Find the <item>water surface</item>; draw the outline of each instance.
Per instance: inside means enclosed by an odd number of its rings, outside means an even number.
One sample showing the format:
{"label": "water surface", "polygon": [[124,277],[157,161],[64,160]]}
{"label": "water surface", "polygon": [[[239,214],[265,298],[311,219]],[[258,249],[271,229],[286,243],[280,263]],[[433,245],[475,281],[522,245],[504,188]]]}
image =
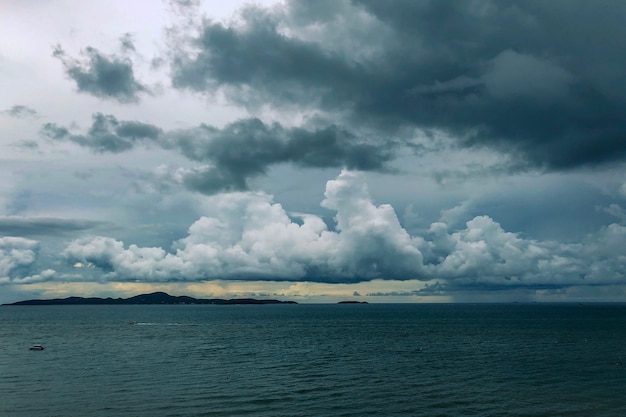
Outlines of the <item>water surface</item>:
{"label": "water surface", "polygon": [[[416,304],[338,305],[257,305],[215,306],[211,305],[111,306],[0,306],[0,416],[360,416],[365,415],[408,416],[626,416],[626,331],[626,305],[515,304],[507,305]],[[31,344],[44,344],[45,351],[29,351]]]}

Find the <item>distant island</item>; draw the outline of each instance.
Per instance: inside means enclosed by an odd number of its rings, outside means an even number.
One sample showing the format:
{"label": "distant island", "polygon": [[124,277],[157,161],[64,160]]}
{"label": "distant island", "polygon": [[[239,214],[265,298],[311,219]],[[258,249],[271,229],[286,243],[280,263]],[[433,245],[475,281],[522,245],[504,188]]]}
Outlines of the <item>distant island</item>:
{"label": "distant island", "polygon": [[143,294],[127,298],[70,297],[61,299],[38,299],[21,301],[4,305],[16,306],[23,305],[144,305],[148,304],[152,305],[157,304],[205,304],[228,305],[252,305],[275,304],[298,304],[294,301],[283,301],[272,299],[261,299],[261,300],[249,298],[233,299],[199,299],[188,296],[173,296],[163,292],[156,292],[148,294]]}
{"label": "distant island", "polygon": [[346,301],[339,301],[338,304],[368,304],[368,302],[366,301],[362,301],[348,300]]}

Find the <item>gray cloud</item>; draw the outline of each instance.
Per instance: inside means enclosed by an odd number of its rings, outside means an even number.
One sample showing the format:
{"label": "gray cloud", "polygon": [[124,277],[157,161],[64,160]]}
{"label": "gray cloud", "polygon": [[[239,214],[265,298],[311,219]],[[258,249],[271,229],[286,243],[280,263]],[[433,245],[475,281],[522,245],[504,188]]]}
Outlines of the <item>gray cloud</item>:
{"label": "gray cloud", "polygon": [[0,216],[0,235],[9,236],[35,237],[44,236],[58,236],[73,232],[92,229],[103,224],[101,222],[89,220],[37,217]]}
{"label": "gray cloud", "polygon": [[239,174],[235,172],[226,171],[222,171],[215,167],[211,166],[200,167],[182,171],[182,184],[188,189],[209,195],[226,191],[242,191],[248,189],[247,180],[247,176]]}
{"label": "gray cloud", "polygon": [[122,51],[125,52],[135,52],[136,50],[134,45],[133,38],[132,34],[128,33],[125,33],[120,39],[120,46]]}
{"label": "gray cloud", "polygon": [[34,118],[38,116],[38,112],[28,106],[22,105],[15,105],[10,108],[3,111],[1,113],[17,118]]}
{"label": "gray cloud", "polygon": [[[87,93],[99,98],[115,100],[121,103],[129,103],[138,102],[140,93],[148,93],[151,91],[146,86],[137,81],[134,74],[132,60],[122,55],[105,55],[95,48],[87,47],[84,52],[85,59],[81,60],[69,57],[60,46],[56,46],[52,55],[61,61],[67,74],[76,84],[79,92]],[[122,53],[135,50],[130,35],[125,35],[121,40]]]}
{"label": "gray cloud", "polygon": [[623,69],[626,65],[622,42],[626,35],[626,3],[605,2],[600,5],[582,1],[523,2],[481,0],[464,2],[362,1],[350,2],[287,2],[286,6],[267,9],[249,7],[240,14],[240,23],[229,26],[205,20],[191,45],[193,53],[179,47],[171,56],[173,86],[200,92],[225,91],[233,101],[248,104],[270,104],[277,107],[291,106],[345,116],[345,123],[375,128],[390,135],[402,126],[442,130],[457,138],[460,147],[487,146],[513,156],[523,166],[560,170],[623,161],[626,154],[626,84]]}
{"label": "gray cloud", "polygon": [[68,128],[51,123],[47,123],[42,127],[41,132],[44,136],[54,140],[65,140],[73,142],[83,147],[89,148],[96,152],[106,152],[117,153],[129,150],[133,148],[137,142],[147,139],[155,141],[159,136],[162,130],[152,125],[135,121],[118,121],[114,116],[97,113],[92,116],[92,125],[86,134],[72,134]]}
{"label": "gray cloud", "polygon": [[265,124],[258,119],[243,119],[228,125],[222,129],[206,126],[184,131],[173,132],[169,135],[168,146],[178,147],[185,156],[192,160],[210,163],[210,166],[190,171],[185,175],[184,182],[189,188],[209,194],[224,190],[246,190],[248,179],[265,173],[268,167],[275,164],[288,162],[305,167],[340,167],[363,170],[382,170],[393,155],[387,148],[370,144],[345,130],[333,125],[318,129],[308,130],[301,128],[286,128],[277,123],[270,125]]}
{"label": "gray cloud", "polygon": [[35,141],[31,140],[23,140],[18,142],[17,142],[13,145],[17,148],[19,148],[29,150],[35,150],[39,148],[39,144]]}
{"label": "gray cloud", "polygon": [[148,141],[169,149],[175,149],[191,161],[202,162],[202,166],[181,171],[177,181],[192,190],[207,194],[225,191],[247,191],[249,179],[265,174],[270,165],[289,163],[303,167],[335,167],[362,170],[384,170],[386,163],[394,157],[389,147],[370,143],[335,125],[309,129],[285,127],[277,123],[269,125],[255,118],[238,120],[220,129],[205,124],[191,129],[163,132],[156,126],[135,121],[118,121],[113,115],[93,114],[92,125],[86,134],[73,134],[68,128],[51,123],[45,124],[41,130],[43,135],[54,140],[70,141],[97,152],[120,153],[131,149],[139,143]]}
{"label": "gray cloud", "polygon": [[393,296],[397,297],[400,296],[406,297],[415,296],[434,296],[449,295],[452,288],[448,285],[436,282],[433,284],[426,283],[423,288],[417,290],[403,291],[372,292],[365,294],[368,296],[385,297],[389,296]]}
{"label": "gray cloud", "polygon": [[[208,23],[203,27],[200,37],[193,41],[198,50],[194,57],[175,52],[172,58],[172,82],[175,87],[201,91],[211,91],[223,85],[237,89],[231,97],[240,102],[259,100],[268,100],[275,104],[279,103],[300,104],[304,101],[318,103],[323,92],[328,98],[335,94],[350,101],[357,93],[358,84],[365,81],[365,76],[358,76],[360,68],[356,62],[350,63],[341,55],[326,51],[319,45],[285,37],[278,33],[278,18],[260,9],[249,9],[245,16],[247,22],[246,29],[229,28],[217,23]],[[326,101],[327,105],[340,104],[335,98]],[[254,89],[247,93],[242,90],[248,85]]]}

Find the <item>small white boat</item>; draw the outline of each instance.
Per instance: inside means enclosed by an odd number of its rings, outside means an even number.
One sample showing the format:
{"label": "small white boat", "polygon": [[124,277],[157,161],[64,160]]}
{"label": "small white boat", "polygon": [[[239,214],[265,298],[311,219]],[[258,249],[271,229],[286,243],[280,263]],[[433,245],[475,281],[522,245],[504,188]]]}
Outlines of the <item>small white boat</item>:
{"label": "small white boat", "polygon": [[40,351],[45,349],[44,348],[42,345],[33,345],[28,349],[31,350],[36,350]]}

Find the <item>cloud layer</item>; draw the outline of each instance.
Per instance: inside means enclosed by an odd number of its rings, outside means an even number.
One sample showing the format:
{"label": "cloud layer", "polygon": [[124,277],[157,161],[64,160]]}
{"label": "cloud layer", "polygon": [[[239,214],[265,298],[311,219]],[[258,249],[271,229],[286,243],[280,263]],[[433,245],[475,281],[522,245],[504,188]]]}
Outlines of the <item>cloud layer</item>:
{"label": "cloud layer", "polygon": [[169,280],[251,279],[274,280],[304,280],[326,282],[357,282],[381,277],[401,279],[418,278],[422,275],[422,256],[416,242],[402,229],[392,208],[385,205],[377,207],[371,201],[361,175],[346,171],[339,178],[328,183],[323,206],[337,211],[336,231],[330,231],[322,219],[312,215],[300,215],[295,222],[281,206],[264,193],[230,193],[211,197],[208,203],[212,212],[191,225],[187,236],[174,244],[174,252],[169,253],[160,248],[141,248],[134,245],[125,248],[123,243],[110,238],[100,237],[75,241],[66,248],[65,255],[71,263],[77,262],[90,263],[114,274],[115,279]]}
{"label": "cloud layer", "polygon": [[106,272],[111,280],[161,281],[231,279],[240,280],[304,281],[343,283],[367,281],[375,279],[410,280],[440,280],[439,289],[481,288],[486,289],[513,288],[560,288],[575,285],[596,285],[622,283],[626,269],[626,257],[618,252],[626,242],[626,227],[614,223],[579,245],[527,239],[506,231],[489,216],[478,216],[467,222],[464,229],[450,232],[444,222],[435,222],[424,236],[411,236],[400,224],[393,208],[387,204],[377,205],[372,202],[362,173],[343,171],[336,180],[328,181],[322,206],[335,212],[335,223],[330,229],[320,217],[308,214],[289,214],[266,193],[230,193],[209,197],[210,212],[189,227],[188,236],[175,242],[171,253],[159,247],[140,247],[105,237],[99,237],[76,240],[66,248],[64,255],[69,262],[91,263]]}
{"label": "cloud layer", "polygon": [[98,153],[119,153],[133,149],[137,145],[155,144],[165,149],[176,150],[191,161],[203,163],[197,167],[180,171],[177,180],[189,189],[206,194],[212,194],[223,191],[242,191],[248,189],[248,180],[266,173],[269,167],[283,163],[290,163],[302,167],[333,167],[363,170],[382,170],[394,154],[383,144],[372,144],[335,125],[309,129],[285,127],[278,123],[266,124],[257,118],[241,119],[231,123],[221,129],[203,124],[195,128],[163,132],[158,126],[136,121],[118,121],[115,116],[97,113],[92,116],[92,125],[85,134],[73,134],[69,128],[52,123],[44,124],[40,133],[54,141],[69,141]]}
{"label": "cloud layer", "polygon": [[[76,3],[62,9],[43,1],[26,8],[14,4],[0,15],[10,36],[0,38],[3,73],[8,77],[0,117],[0,251],[0,301],[31,291],[89,293],[171,288],[209,292],[218,287],[277,294],[345,294],[432,295],[442,301],[469,294],[483,300],[507,299],[521,293],[539,301],[544,295],[624,299],[626,219],[626,104],[625,5],[620,2],[473,0],[459,2],[360,0],[268,0],[242,7],[243,2],[174,1],[150,5],[112,0],[95,4]],[[107,31],[93,31],[94,15]]]}
{"label": "cloud layer", "polygon": [[35,217],[5,216],[0,216],[0,235],[9,236],[50,236],[57,236],[79,231],[90,229],[102,224],[102,222],[88,220]]}
{"label": "cloud layer", "polygon": [[622,19],[626,16],[626,5],[614,1],[600,7],[583,1],[517,2],[502,1],[432,2],[396,1],[362,1],[321,2],[289,1],[282,7],[244,9],[232,25],[207,20],[188,34],[188,48],[172,49],[172,83],[177,88],[212,94],[221,90],[236,103],[339,114],[356,125],[376,128],[388,134],[407,126],[425,130],[441,130],[456,138],[459,146],[474,147],[486,146],[517,157],[517,165],[561,170],[625,160],[626,143],[623,139],[626,128],[626,94],[623,69],[626,65],[621,41],[626,35]]}

